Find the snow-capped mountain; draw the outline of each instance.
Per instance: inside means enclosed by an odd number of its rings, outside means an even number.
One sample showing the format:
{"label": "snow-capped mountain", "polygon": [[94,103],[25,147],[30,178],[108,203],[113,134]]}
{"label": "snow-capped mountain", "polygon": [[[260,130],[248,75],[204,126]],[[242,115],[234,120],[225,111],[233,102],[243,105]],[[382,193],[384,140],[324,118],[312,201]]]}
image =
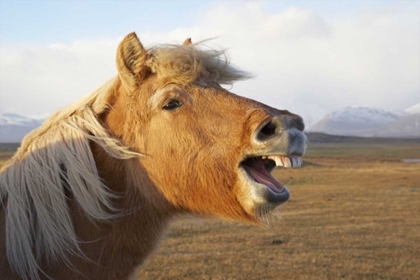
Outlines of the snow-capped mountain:
{"label": "snow-capped mountain", "polygon": [[9,113],[3,113],[5,114],[0,114],[0,125],[14,125],[27,126],[31,126],[39,124],[41,120],[33,118],[22,116],[17,114]]}
{"label": "snow-capped mountain", "polygon": [[343,109],[327,115],[317,123],[311,127],[310,132],[320,132],[328,134],[350,136],[377,137],[386,137],[413,138],[420,137],[420,112],[417,114],[420,109],[420,103],[407,109],[403,112],[394,112],[376,108],[355,106],[347,107]]}
{"label": "snow-capped mountain", "polygon": [[420,138],[420,113],[415,113],[413,114],[409,114],[401,116],[401,117],[385,126],[382,126],[374,130],[373,133],[374,136],[382,137],[405,138]]}
{"label": "snow-capped mountain", "polygon": [[385,124],[393,122],[399,118],[398,114],[381,109],[367,107],[351,106],[327,115],[317,123],[311,127],[310,131],[317,132],[321,132],[329,134],[356,136],[374,136],[369,134],[372,130]]}
{"label": "snow-capped mountain", "polygon": [[0,142],[5,143],[9,142],[12,143],[16,143],[20,142],[27,133],[41,125],[44,119],[32,118],[10,113],[0,114]]}
{"label": "snow-capped mountain", "polygon": [[409,114],[420,114],[420,103],[417,104],[406,109],[405,112]]}

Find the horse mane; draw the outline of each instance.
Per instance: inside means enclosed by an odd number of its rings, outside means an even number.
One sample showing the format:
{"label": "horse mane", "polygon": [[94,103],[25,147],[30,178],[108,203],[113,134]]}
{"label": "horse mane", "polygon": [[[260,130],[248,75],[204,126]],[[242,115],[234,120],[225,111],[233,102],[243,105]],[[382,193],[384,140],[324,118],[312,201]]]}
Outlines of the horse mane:
{"label": "horse mane", "polygon": [[[69,254],[84,256],[72,223],[67,194],[71,193],[77,203],[89,219],[106,221],[112,219],[119,210],[113,206],[111,200],[117,196],[101,181],[90,146],[92,141],[104,149],[110,156],[122,159],[137,157],[141,154],[132,151],[111,135],[98,116],[110,107],[106,98],[110,92],[117,90],[118,77],[109,81],[76,103],[54,114],[44,124],[27,135],[13,158],[0,171],[0,205],[5,206],[6,222],[6,246],[7,256],[12,269],[25,279],[39,279],[40,264],[42,259],[50,263],[60,258],[70,267]],[[160,45],[149,49],[146,64],[152,73],[156,73],[158,77],[182,84],[204,80],[224,84],[232,83],[237,80],[249,78],[250,75],[233,67],[229,62],[224,51],[210,49],[203,50],[194,45]]]}
{"label": "horse mane", "polygon": [[90,148],[90,141],[95,142],[104,149],[112,156],[118,158],[130,158],[139,155],[120,145],[118,140],[112,138],[96,116],[107,107],[101,95],[110,89],[113,79],[90,95],[69,107],[57,113],[47,120],[43,125],[26,136],[21,146],[10,162],[2,170],[0,178],[0,195],[2,202],[7,198],[6,217],[6,243],[7,255],[11,265],[21,276],[30,275],[33,279],[38,279],[38,264],[42,257],[46,257],[48,263],[57,258],[67,261],[68,253],[81,254],[78,241],[73,226],[67,200],[66,193],[71,192],[89,219],[108,220],[113,217],[109,210],[116,212],[110,200],[114,195],[103,183],[99,177],[92,152]]}

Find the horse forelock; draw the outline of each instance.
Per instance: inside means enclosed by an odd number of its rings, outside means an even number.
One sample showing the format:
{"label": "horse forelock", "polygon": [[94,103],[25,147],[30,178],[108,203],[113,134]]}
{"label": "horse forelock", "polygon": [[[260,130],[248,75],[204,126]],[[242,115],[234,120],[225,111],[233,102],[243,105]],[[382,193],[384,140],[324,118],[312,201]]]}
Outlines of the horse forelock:
{"label": "horse forelock", "polygon": [[169,44],[153,46],[147,50],[149,59],[146,60],[146,65],[150,68],[151,72],[156,73],[161,79],[165,79],[183,85],[198,81],[198,82],[209,81],[221,84],[231,84],[236,81],[248,79],[252,77],[252,75],[235,67],[230,62],[225,50],[217,50],[206,46],[203,41],[193,44],[173,45]]}

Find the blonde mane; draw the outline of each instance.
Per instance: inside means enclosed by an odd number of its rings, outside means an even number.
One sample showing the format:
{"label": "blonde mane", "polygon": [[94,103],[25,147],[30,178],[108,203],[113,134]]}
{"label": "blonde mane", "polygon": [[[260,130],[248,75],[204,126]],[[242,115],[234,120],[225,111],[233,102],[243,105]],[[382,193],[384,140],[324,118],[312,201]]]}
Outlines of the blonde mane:
{"label": "blonde mane", "polygon": [[110,81],[84,99],[56,114],[46,121],[43,125],[26,136],[21,146],[8,165],[3,168],[0,178],[0,193],[2,200],[7,199],[6,222],[7,256],[12,267],[23,276],[30,275],[34,278],[38,279],[38,262],[43,256],[50,262],[57,258],[66,260],[68,253],[81,253],[69,211],[65,189],[69,190],[88,217],[92,219],[104,220],[111,219],[108,209],[115,210],[109,199],[114,196],[101,181],[95,163],[89,144],[90,141],[96,142],[112,156],[118,158],[130,158],[138,155],[124,147],[115,139],[111,138],[97,118],[98,113],[104,110],[106,106],[100,96],[108,90],[113,81]]}
{"label": "blonde mane", "polygon": [[[127,159],[139,156],[110,135],[97,116],[110,107],[106,100],[109,92],[116,89],[118,78],[114,78],[78,102],[53,115],[43,125],[26,136],[17,152],[0,173],[0,198],[6,213],[6,247],[8,260],[15,272],[25,279],[39,279],[40,265],[42,259],[50,263],[57,259],[62,259],[69,267],[68,254],[83,255],[72,222],[71,214],[69,210],[66,193],[71,193],[88,218],[94,220],[110,220],[119,209],[115,209],[110,200],[116,196],[104,184],[99,176],[94,157],[90,148],[90,143],[95,142],[114,158]],[[193,45],[165,45],[150,48],[147,53],[146,66],[161,79],[168,79],[176,83],[185,84],[196,81],[208,81],[224,84],[251,77],[250,75],[237,69],[229,64],[224,52],[210,49],[203,50]]]}

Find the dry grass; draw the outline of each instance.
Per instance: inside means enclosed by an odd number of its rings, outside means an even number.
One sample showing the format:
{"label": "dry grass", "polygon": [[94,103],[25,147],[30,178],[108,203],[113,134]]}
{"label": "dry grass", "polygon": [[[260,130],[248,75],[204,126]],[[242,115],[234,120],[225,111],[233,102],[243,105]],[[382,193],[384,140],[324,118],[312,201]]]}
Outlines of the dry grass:
{"label": "dry grass", "polygon": [[311,146],[305,158],[305,167],[298,170],[275,170],[276,177],[288,186],[292,194],[291,200],[276,212],[268,228],[194,217],[181,217],[174,222],[159,248],[147,262],[139,275],[139,279],[361,279],[420,279],[420,163],[402,163],[399,158],[420,158],[420,144],[347,144],[317,144]]}
{"label": "dry grass", "polygon": [[349,144],[319,144],[311,146],[305,159],[306,166],[298,170],[275,170],[276,177],[288,186],[292,194],[291,200],[280,209],[281,219],[274,217],[269,228],[226,222],[214,219],[202,219],[194,217],[184,217],[174,222],[158,250],[148,261],[139,275],[139,279],[341,279],[420,279],[420,163],[400,163],[399,158],[420,158],[420,143],[409,145],[368,145],[360,146]]}

